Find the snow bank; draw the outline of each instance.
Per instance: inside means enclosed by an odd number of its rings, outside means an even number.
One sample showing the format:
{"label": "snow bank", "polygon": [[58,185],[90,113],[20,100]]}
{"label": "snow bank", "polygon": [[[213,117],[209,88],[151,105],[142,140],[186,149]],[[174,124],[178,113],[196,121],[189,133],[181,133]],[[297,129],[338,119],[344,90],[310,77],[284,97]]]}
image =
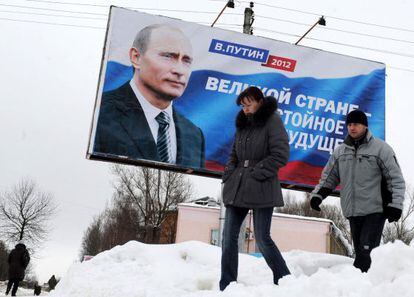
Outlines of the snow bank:
{"label": "snow bank", "polygon": [[352,266],[353,259],[341,256],[300,251],[293,251],[283,254],[293,275],[283,278],[278,286],[273,285],[271,272],[263,259],[241,254],[239,264],[239,276],[238,283],[233,283],[223,292],[218,291],[218,284],[220,273],[220,248],[195,241],[169,245],[149,245],[132,241],[100,254],[91,260],[73,265],[59,283],[55,291],[48,296],[55,297],[156,297],[195,297],[214,296],[255,297],[276,296],[303,297],[314,296],[323,297],[346,296],[355,297],[359,296],[392,297],[412,296],[414,289],[414,247],[407,246],[400,242],[385,245],[373,251],[373,264],[369,273],[362,273]]}

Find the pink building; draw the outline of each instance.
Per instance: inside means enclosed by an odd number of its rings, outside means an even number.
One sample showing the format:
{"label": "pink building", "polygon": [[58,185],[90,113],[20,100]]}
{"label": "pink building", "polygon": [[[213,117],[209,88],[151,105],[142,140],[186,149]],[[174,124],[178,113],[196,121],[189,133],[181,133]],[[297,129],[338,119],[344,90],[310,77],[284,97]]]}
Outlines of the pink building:
{"label": "pink building", "polygon": [[[271,236],[281,251],[288,251],[293,249],[297,249],[315,252],[342,254],[346,255],[350,253],[349,246],[345,244],[338,234],[337,229],[330,220],[324,219],[312,218],[274,213],[272,221]],[[220,206],[206,206],[193,203],[183,203],[178,206],[177,230],[176,235],[176,243],[191,240],[196,240],[215,245],[218,245]],[[249,213],[246,220],[246,232],[244,248],[244,252],[251,253],[259,252],[256,248],[253,232],[253,217]]]}

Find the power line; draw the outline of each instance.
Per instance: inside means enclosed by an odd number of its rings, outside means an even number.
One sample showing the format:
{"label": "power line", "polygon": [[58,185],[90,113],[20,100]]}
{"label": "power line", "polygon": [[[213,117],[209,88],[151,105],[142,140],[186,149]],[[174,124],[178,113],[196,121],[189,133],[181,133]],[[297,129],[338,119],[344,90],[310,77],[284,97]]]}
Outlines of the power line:
{"label": "power line", "polygon": [[[355,45],[337,42],[308,37],[305,37],[305,39],[317,41],[334,44],[339,45],[356,48],[379,52],[389,54],[397,55],[410,58],[414,58],[414,55],[412,55],[404,53],[396,52],[392,51],[382,50],[366,47]],[[289,36],[294,37],[301,37],[300,35],[292,34],[284,32],[267,29],[263,28],[259,28],[255,27],[256,30],[267,32],[280,34]]]}
{"label": "power line", "polygon": [[[276,33],[288,36],[295,37],[301,37],[301,35],[298,35],[284,32],[273,30],[272,30],[258,27],[254,27],[255,30],[263,31],[265,32]],[[305,37],[305,39],[310,39],[306,37]]]}
{"label": "power line", "polygon": [[[384,25],[373,23],[365,22],[357,20],[346,18],[341,18],[323,14],[325,16],[330,18],[339,20],[344,21],[357,23],[367,25],[374,26],[396,30],[399,30],[409,32],[414,32],[414,30],[398,27]],[[74,5],[94,7],[103,7],[107,8],[110,6],[99,4],[80,3],[70,2],[72,3],[56,1],[40,0],[26,0],[24,1],[31,2],[46,3],[53,4],[70,5]],[[290,11],[316,16],[321,16],[321,14],[302,10],[273,5],[265,3],[256,2],[254,4],[268,7]],[[218,12],[208,11],[201,12],[199,11],[184,10],[166,9],[148,8],[140,7],[128,7],[133,9],[166,11],[175,12],[201,13],[208,14],[215,14]],[[251,1],[237,1],[241,3],[245,3],[249,4]],[[226,13],[229,14],[233,14],[235,13]],[[237,15],[243,15],[241,14],[235,14]],[[223,2],[222,0],[218,2]],[[211,0],[209,1],[215,1]]]}
{"label": "power line", "polygon": [[[103,13],[83,12],[70,10],[58,9],[45,8],[41,7],[27,6],[20,5],[4,4],[0,3],[0,6],[29,9],[40,10],[50,11],[57,12],[64,12],[69,13],[84,14],[93,15],[104,16],[108,16],[108,14],[107,13]],[[166,9],[146,8],[131,8],[134,9],[142,10],[157,11],[165,11],[169,12],[186,13],[209,14],[216,14],[216,12],[204,11],[179,10],[177,9]],[[243,14],[239,13],[226,13],[226,15],[233,15],[240,16]],[[109,5],[104,7],[109,8]],[[38,0],[32,0],[33,1],[40,1]],[[26,0],[26,1],[30,1],[30,0]]]}
{"label": "power line", "polygon": [[[321,29],[325,30],[341,32],[351,34],[381,39],[400,42],[414,44],[414,41],[406,40],[399,39],[376,35],[363,33],[352,31],[326,27],[321,27]],[[216,12],[204,11],[179,10],[175,9],[167,9],[145,8],[136,8],[134,9],[149,10],[174,12],[185,13],[189,13],[212,14],[216,14]],[[31,2],[47,3],[60,4],[73,5],[105,7],[105,8],[109,7],[106,5],[91,4],[81,3],[67,3],[55,1],[37,0],[24,0]],[[288,20],[279,18],[271,17],[260,15],[255,15],[257,16],[266,19],[274,20],[284,22],[305,26],[309,26],[309,24]],[[61,10],[41,8],[27,7],[28,8],[49,10],[50,11],[54,11],[74,13],[85,13],[65,10]],[[243,14],[237,13],[227,13],[227,15],[236,15],[238,16]],[[277,8],[281,7],[277,6],[266,4],[260,4],[263,5]],[[8,5],[6,6],[19,7],[23,7],[21,6]],[[106,16],[106,14],[94,14],[99,15]],[[302,11],[292,9],[295,11],[304,12]],[[320,15],[318,14],[310,13],[313,15]],[[5,4],[0,4],[1,5]]]}
{"label": "power line", "polygon": [[[0,20],[19,22],[43,24],[60,26],[71,27],[83,28],[105,30],[105,27],[101,27],[81,25],[68,24],[52,22],[48,22],[28,20],[5,18],[0,18]],[[313,38],[305,38],[311,40],[329,43],[350,47],[379,52],[382,53],[397,55],[410,58],[414,58],[414,56],[408,54],[390,51],[385,50],[381,50],[365,47],[354,45],[336,42],[324,40]],[[288,33],[272,30],[261,28],[255,28],[262,31],[280,34],[293,37],[301,37],[298,35]],[[414,72],[414,70],[410,69],[391,66],[387,67],[392,68],[398,70],[410,72]],[[227,26],[240,27],[243,25],[234,24],[218,23],[222,26]],[[34,8],[37,9],[41,9],[45,10],[56,11],[56,10],[41,8]],[[8,5],[0,4],[0,6],[10,6],[15,7],[15,5]],[[39,0],[25,0],[27,1],[42,2]],[[107,15],[105,14],[100,14],[94,13],[94,15]],[[65,12],[69,12],[73,13],[72,11],[68,11],[62,10]],[[86,17],[76,17],[79,18],[88,18]],[[23,7],[24,8],[33,8],[31,7]],[[75,13],[84,13],[82,12],[74,12]],[[69,16],[61,16],[64,17],[71,17]],[[52,16],[59,16],[57,15],[51,15]],[[61,9],[57,11],[62,11]]]}
{"label": "power line", "polygon": [[[345,18],[341,18],[328,15],[324,14],[310,12],[302,10],[289,8],[273,5],[263,3],[255,2],[256,5],[260,5],[268,7],[275,8],[283,10],[292,11],[301,13],[315,16],[319,16],[323,15],[332,19],[333,19],[350,22],[367,25],[373,26],[390,29],[408,32],[414,33],[414,30],[400,27],[397,27],[384,25],[373,23],[365,22],[357,20]],[[251,3],[248,1],[239,1],[242,3]]]}
{"label": "power line", "polygon": [[0,16],[0,20],[12,21],[16,22],[33,23],[41,24],[54,25],[70,27],[86,28],[95,29],[105,30],[107,28],[103,27],[87,26],[83,25],[79,25],[67,24],[51,22],[36,21],[28,20],[13,19],[7,18],[1,18]]}
{"label": "power line", "polygon": [[405,68],[396,67],[392,66],[389,66],[386,68],[390,68],[403,71],[410,72],[414,73],[414,70]]}
{"label": "power line", "polygon": [[23,1],[32,2],[45,3],[54,4],[71,5],[87,6],[96,7],[108,7],[108,5],[97,4],[81,3],[63,2],[55,1],[37,0],[25,0]]}
{"label": "power line", "polygon": [[[414,58],[414,55],[384,50],[381,50],[365,47],[354,45],[343,43],[312,38],[309,37],[305,39],[311,40],[334,44],[362,49],[390,54],[402,56],[410,58]],[[49,22],[35,21],[31,22],[53,25],[58,25],[76,27],[81,27],[99,29],[105,29],[101,27],[87,26],[81,25],[65,24]],[[262,31],[281,34],[294,37],[300,37],[299,35],[289,34],[289,33],[272,30],[261,28],[256,28]],[[52,9],[36,8],[34,9],[40,9],[50,11],[70,12],[74,13],[71,11]],[[7,18],[1,18],[5,20],[25,22],[30,22],[27,20],[19,20]],[[6,6],[17,7],[21,8],[23,6],[13,5],[8,5],[0,4],[0,6]],[[105,15],[107,14],[90,13],[86,14],[101,15]],[[75,13],[83,13],[85,12],[73,12]]]}
{"label": "power line", "polygon": [[371,37],[380,39],[394,41],[406,43],[414,44],[414,41],[399,39],[382,36],[375,35],[371,34],[361,33],[353,31],[344,30],[335,28],[321,27],[323,30],[327,30],[341,32],[346,33],[363,36],[367,37]]}
{"label": "power line", "polygon": [[[205,14],[212,14],[216,15],[217,13],[218,12],[206,11],[200,11],[188,10],[170,9],[164,9],[152,8],[134,7],[125,7],[128,8],[138,10],[158,11],[177,12],[183,13],[182,12],[188,13]],[[243,15],[240,13],[226,13],[226,15]]]}
{"label": "power line", "polygon": [[[392,38],[370,34],[362,33],[334,28],[324,27],[326,26],[320,26],[319,29],[333,31],[341,32],[346,33],[363,36],[367,37],[371,37],[381,39],[393,41],[395,41],[407,43],[414,44],[414,41],[404,40],[400,39]],[[300,25],[307,26],[311,26],[311,24],[303,23],[289,20],[272,17],[269,17],[255,14],[255,16],[260,17],[266,19],[274,20],[282,22],[290,23]]]}
{"label": "power line", "polygon": [[[222,26],[237,27],[241,27],[244,25],[240,24],[225,23],[221,23],[219,22],[214,25],[216,26]],[[205,25],[209,25],[210,27],[211,23],[209,22],[196,22],[199,24]]]}
{"label": "power line", "polygon": [[[82,19],[103,20],[108,20],[105,18],[94,18],[90,17],[70,16],[65,15],[47,14],[37,13],[29,12],[31,13],[26,12],[6,11],[0,10],[0,13],[4,12],[5,13],[12,13],[33,15],[37,15],[55,17],[62,17],[71,18]],[[229,23],[217,23],[217,26],[239,27],[240,27],[244,26],[240,24]],[[6,18],[1,18],[5,20],[20,21],[29,22],[29,20],[21,20]],[[33,21],[35,22],[49,24],[55,24],[59,25],[60,23],[43,22],[37,21]],[[197,22],[200,24],[206,25],[210,25],[210,23],[208,22]],[[77,25],[77,27],[81,27],[83,26]],[[100,27],[99,28],[105,29],[106,28]],[[68,24],[61,24],[64,25],[70,25]],[[94,28],[98,28],[99,27],[94,27]]]}
{"label": "power line", "polygon": [[[414,41],[405,40],[392,38],[381,36],[350,31],[333,28],[320,27],[325,30],[335,31],[357,35],[387,40],[407,43],[414,44]],[[93,13],[73,11],[68,10],[56,9],[43,8],[27,6],[0,4],[0,6],[4,6],[20,8],[25,8],[41,10],[59,12],[73,13],[82,14],[89,14],[103,16],[107,16],[107,14],[101,13]],[[177,9],[162,9],[142,8],[138,9],[155,10],[162,10],[172,12],[186,12],[208,14],[215,14],[215,12],[201,11],[175,10]],[[294,21],[272,17],[269,17],[261,15],[255,15],[262,18],[267,19],[290,23],[305,26],[309,26],[309,24]],[[46,3],[69,4],[69,3],[57,2],[58,1],[35,0],[25,0],[25,1]],[[71,4],[77,5],[94,6],[107,7],[109,6],[102,5],[79,3],[70,3]],[[15,13],[30,14],[26,12],[5,11],[1,11],[4,12]],[[83,17],[86,19],[100,19],[105,20],[102,18],[93,18]],[[236,13],[228,13],[228,15],[243,15]],[[32,13],[35,15],[45,15],[47,14],[36,13]],[[69,16],[62,16],[63,17],[71,17]],[[75,18],[82,18],[80,17],[72,17]]]}
{"label": "power line", "polygon": [[[396,52],[392,51],[382,50],[366,47],[343,43],[325,40],[315,38],[307,37],[305,39],[328,43],[350,47],[367,50],[384,53],[389,54],[398,55],[403,57],[414,58],[414,55],[405,54],[405,53]],[[54,25],[58,25],[72,27],[84,28],[101,29],[106,29],[103,27],[89,26],[83,25],[79,25],[59,23],[52,22],[36,21],[22,20],[18,19],[4,18],[0,18],[1,20],[5,20],[19,22],[29,22],[43,24]],[[292,34],[284,32],[272,30],[261,28],[256,28],[257,30],[267,32],[275,33],[293,37],[301,37],[298,35]],[[225,26],[227,25],[231,26],[235,26],[237,24],[220,24]]]}
{"label": "power line", "polygon": [[14,11],[10,11],[0,10],[0,13],[12,13],[17,14],[36,15],[45,16],[58,17],[71,18],[82,19],[101,20],[107,20],[107,18],[88,17],[86,16],[76,16],[62,15],[50,14],[42,13],[28,12]]}
{"label": "power line", "polygon": [[41,10],[57,12],[78,13],[77,14],[97,15],[102,16],[107,16],[107,14],[100,13],[84,12],[80,12],[67,10],[57,9],[44,8],[27,6],[15,5],[8,4],[4,4],[0,3],[0,6],[12,7],[17,8],[32,9],[37,10]]}
{"label": "power line", "polygon": [[[10,11],[0,10],[0,13],[13,13],[20,14],[33,15],[37,15],[55,17],[74,18],[78,19],[82,19],[101,20],[107,20],[107,18],[96,18],[92,17],[76,16],[61,15],[51,14],[36,13],[32,12],[28,12]],[[241,27],[244,26],[240,24],[228,23],[217,23],[217,26],[222,26],[237,27]],[[198,24],[209,25],[211,24],[208,22],[198,22]]]}
{"label": "power line", "polygon": [[396,55],[410,58],[414,58],[414,55],[412,55],[404,53],[397,52],[385,50],[380,50],[373,48],[366,47],[349,44],[331,41],[318,39],[314,38],[309,38],[307,39],[312,40],[319,41],[329,43],[339,45],[350,47],[367,50],[384,53]]}
{"label": "power line", "polygon": [[[79,25],[60,23],[53,22],[49,22],[30,20],[14,19],[10,18],[6,18],[0,17],[0,20],[13,21],[17,22],[32,23],[44,24],[51,25],[66,26],[82,28],[102,29],[103,30],[107,28],[105,27],[99,27],[93,26]],[[223,23],[217,23],[218,26],[240,27],[242,27],[243,26],[239,24]],[[50,16],[57,17],[61,15],[47,14],[43,14],[46,16]],[[203,24],[210,25],[210,23],[208,22],[200,22],[198,23]],[[74,16],[72,17],[78,18],[85,18],[83,17],[78,17]],[[63,16],[66,17],[70,17],[72,16]],[[0,12],[4,12],[2,11],[0,10]]]}
{"label": "power line", "polygon": [[[177,9],[157,8],[135,7],[124,7],[126,8],[138,10],[158,11],[177,12],[181,13],[185,12],[186,13],[207,14],[217,14],[217,12],[215,11],[206,11],[184,10]],[[82,3],[78,3],[70,2],[72,3],[55,1],[39,0],[23,0],[26,1],[30,2],[47,3],[52,4],[73,5],[83,6],[94,7],[98,7],[109,8],[110,6],[111,5],[96,4]],[[244,15],[241,13],[225,13],[228,15]]]}

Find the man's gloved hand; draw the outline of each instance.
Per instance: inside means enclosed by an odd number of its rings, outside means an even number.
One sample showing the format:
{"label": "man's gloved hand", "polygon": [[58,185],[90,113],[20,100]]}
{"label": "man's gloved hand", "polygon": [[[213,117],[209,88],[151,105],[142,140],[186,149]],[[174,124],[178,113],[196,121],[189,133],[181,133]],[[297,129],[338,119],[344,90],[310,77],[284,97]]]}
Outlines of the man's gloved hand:
{"label": "man's gloved hand", "polygon": [[318,206],[322,203],[322,199],[321,198],[317,196],[313,196],[310,201],[310,204],[311,208],[317,211],[321,211],[320,207]]}
{"label": "man's gloved hand", "polygon": [[384,211],[384,214],[385,216],[388,220],[389,223],[398,221],[401,217],[402,213],[402,210],[394,207],[388,206],[387,206]]}

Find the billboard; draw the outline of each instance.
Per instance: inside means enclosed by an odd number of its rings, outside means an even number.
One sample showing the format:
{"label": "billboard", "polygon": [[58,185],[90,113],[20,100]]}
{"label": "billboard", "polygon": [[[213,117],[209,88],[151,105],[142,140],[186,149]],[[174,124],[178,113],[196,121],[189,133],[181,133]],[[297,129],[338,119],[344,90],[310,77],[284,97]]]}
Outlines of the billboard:
{"label": "billboard", "polygon": [[111,7],[87,155],[91,159],[154,167],[209,176],[220,177],[227,161],[235,134],[235,117],[241,108],[234,103],[239,93],[249,86],[257,86],[267,95],[277,98],[278,109],[288,133],[291,152],[289,163],[279,171],[279,177],[284,187],[311,188],[319,181],[321,171],[335,147],[342,143],[347,133],[345,119],[348,112],[358,108],[368,115],[370,129],[377,137],[385,139],[385,64],[250,35],[200,25],[175,19],[115,7]]}

